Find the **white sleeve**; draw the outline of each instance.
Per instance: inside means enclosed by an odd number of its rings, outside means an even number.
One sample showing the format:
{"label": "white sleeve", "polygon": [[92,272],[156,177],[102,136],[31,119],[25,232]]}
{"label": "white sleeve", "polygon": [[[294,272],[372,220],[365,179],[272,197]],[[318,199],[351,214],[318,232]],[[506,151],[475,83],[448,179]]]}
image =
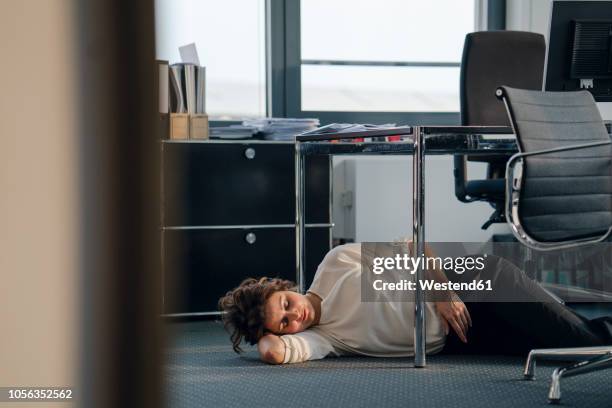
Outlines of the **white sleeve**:
{"label": "white sleeve", "polygon": [[312,360],[321,359],[331,354],[337,356],[339,354],[328,339],[312,330],[307,330],[301,333],[279,336],[285,345],[285,354],[283,363],[297,363]]}

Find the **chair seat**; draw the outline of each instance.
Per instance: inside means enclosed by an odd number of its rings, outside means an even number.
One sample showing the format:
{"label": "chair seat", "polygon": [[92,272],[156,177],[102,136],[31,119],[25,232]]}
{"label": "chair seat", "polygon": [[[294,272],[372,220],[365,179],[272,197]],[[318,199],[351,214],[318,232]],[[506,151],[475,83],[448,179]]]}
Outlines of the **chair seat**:
{"label": "chair seat", "polygon": [[499,198],[500,200],[504,200],[505,190],[505,179],[501,178],[499,179],[471,180],[466,183],[466,192],[470,197],[479,198]]}

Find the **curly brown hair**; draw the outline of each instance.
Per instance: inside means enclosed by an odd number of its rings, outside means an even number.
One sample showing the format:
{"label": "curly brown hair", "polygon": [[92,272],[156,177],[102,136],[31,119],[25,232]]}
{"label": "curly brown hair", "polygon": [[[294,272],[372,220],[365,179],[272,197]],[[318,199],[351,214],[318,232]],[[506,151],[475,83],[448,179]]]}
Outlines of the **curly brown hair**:
{"label": "curly brown hair", "polygon": [[249,278],[244,280],[239,286],[228,292],[218,302],[219,308],[224,312],[223,317],[225,329],[230,333],[233,349],[237,354],[242,352],[240,345],[242,338],[251,345],[255,345],[264,334],[264,305],[268,298],[277,291],[297,291],[295,283],[288,280],[263,277],[259,279]]}

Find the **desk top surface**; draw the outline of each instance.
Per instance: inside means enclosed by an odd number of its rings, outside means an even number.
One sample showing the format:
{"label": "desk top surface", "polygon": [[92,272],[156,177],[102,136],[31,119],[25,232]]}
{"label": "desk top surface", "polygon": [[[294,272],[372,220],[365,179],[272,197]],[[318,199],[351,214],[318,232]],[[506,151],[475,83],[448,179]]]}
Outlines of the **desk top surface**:
{"label": "desk top surface", "polygon": [[459,135],[466,134],[513,134],[511,127],[499,126],[402,126],[400,127],[362,131],[350,132],[333,132],[315,133],[314,132],[296,136],[296,142],[309,142],[339,140],[348,140],[352,139],[412,135],[417,128],[426,135],[447,134]]}
{"label": "desk top surface", "polygon": [[[313,134],[296,136],[296,146],[303,155],[333,155],[352,154],[373,155],[390,154],[405,155],[414,153],[414,134],[417,127],[408,127],[402,127],[370,131],[339,133]],[[516,138],[510,127],[438,126],[419,126],[418,130],[423,134],[425,145],[425,154],[430,155],[464,154],[473,155],[490,155],[494,154],[505,155],[517,153]]]}
{"label": "desk top surface", "polygon": [[[326,154],[331,155],[354,154],[376,155],[385,154],[414,154],[414,129],[406,127],[373,131],[297,136],[296,143],[303,154],[308,155]],[[480,128],[472,127],[437,127],[419,127],[425,139],[425,153],[429,155],[434,154],[444,155],[457,153],[468,154],[511,154],[517,152],[516,139],[510,128],[500,127]]]}

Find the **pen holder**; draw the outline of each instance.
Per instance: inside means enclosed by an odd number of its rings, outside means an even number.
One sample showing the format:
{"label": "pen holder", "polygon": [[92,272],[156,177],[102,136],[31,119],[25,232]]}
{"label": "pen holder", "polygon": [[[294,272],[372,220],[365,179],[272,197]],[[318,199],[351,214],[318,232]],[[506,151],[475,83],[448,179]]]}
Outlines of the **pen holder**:
{"label": "pen holder", "polygon": [[185,113],[170,113],[169,139],[180,140],[184,140],[189,139],[190,128],[190,124],[189,115]]}
{"label": "pen holder", "polygon": [[209,122],[207,114],[192,114],[189,118],[189,123],[190,139],[200,139],[202,140],[209,139]]}

